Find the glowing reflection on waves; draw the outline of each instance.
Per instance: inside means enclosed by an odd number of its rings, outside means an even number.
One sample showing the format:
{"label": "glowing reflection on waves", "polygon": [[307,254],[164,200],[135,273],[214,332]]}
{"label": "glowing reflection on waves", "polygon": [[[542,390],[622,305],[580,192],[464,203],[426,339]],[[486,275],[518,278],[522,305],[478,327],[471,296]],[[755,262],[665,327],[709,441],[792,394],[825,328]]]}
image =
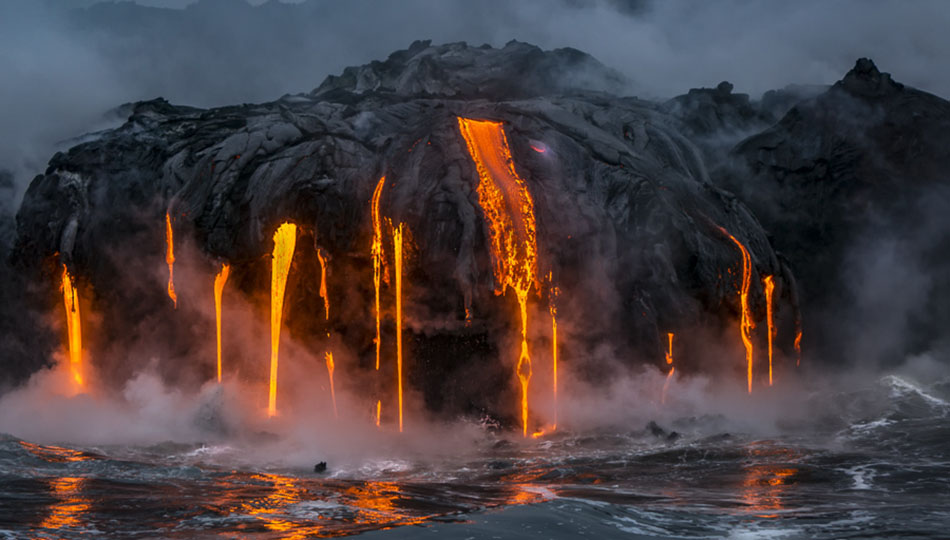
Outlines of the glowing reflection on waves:
{"label": "glowing reflection on waves", "polygon": [[63,477],[50,480],[50,493],[58,501],[51,505],[49,515],[39,524],[40,528],[58,531],[65,528],[76,528],[82,524],[82,517],[90,508],[89,500],[82,496],[83,487],[86,481],[84,478],[72,477]]}

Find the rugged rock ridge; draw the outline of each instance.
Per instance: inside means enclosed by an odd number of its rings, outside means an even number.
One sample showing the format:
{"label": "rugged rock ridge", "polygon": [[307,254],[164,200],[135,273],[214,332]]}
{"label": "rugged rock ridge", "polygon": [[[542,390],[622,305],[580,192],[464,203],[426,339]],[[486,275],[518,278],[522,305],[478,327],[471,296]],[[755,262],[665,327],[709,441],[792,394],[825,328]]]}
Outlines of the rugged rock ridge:
{"label": "rugged rock ridge", "polygon": [[[231,263],[234,287],[253,305],[266,305],[271,237],[278,224],[289,219],[302,228],[286,320],[295,339],[316,351],[328,327],[353,355],[345,370],[367,368],[373,355],[370,198],[381,175],[388,177],[381,201],[383,216],[408,225],[412,239],[406,306],[410,329],[410,382],[435,410],[509,414],[514,387],[508,351],[517,326],[509,299],[496,297],[485,222],[476,199],[477,173],[458,130],[457,116],[503,121],[515,165],[535,200],[541,279],[550,273],[561,292],[559,311],[565,334],[562,353],[584,377],[603,377],[617,364],[662,363],[666,332],[677,332],[683,371],[719,364],[744,374],[743,353],[737,330],[742,254],[722,227],[749,249],[752,267],[750,305],[756,320],[766,316],[761,278],[777,276],[778,347],[790,350],[795,317],[795,279],[771,247],[765,231],[742,202],[710,183],[700,152],[683,133],[681,122],[653,103],[587,91],[565,75],[579,67],[612,75],[576,51],[546,51],[514,42],[499,50],[455,44],[435,47],[419,42],[384,62],[347,70],[308,95],[287,96],[270,103],[204,110],[174,106],[162,100],[136,104],[127,124],[53,157],[46,173],[34,179],[18,216],[17,264],[31,276],[44,267],[50,305],[55,305],[55,254],[78,276],[100,320],[89,341],[101,371],[118,380],[131,374],[142,351],[161,357],[169,378],[206,380],[211,366],[193,360],[206,342],[207,318],[200,316],[218,263]],[[164,212],[172,214],[179,244],[181,307],[174,313],[164,295]],[[314,316],[322,301],[317,297],[315,247],[330,254],[330,294],[336,310],[327,325]],[[531,300],[534,321],[547,321],[547,292],[542,290]],[[533,346],[541,359],[547,322],[537,322],[531,330]],[[266,351],[241,351],[247,366],[265,357]],[[726,351],[711,352],[707,343],[725,336]]]}
{"label": "rugged rock ridge", "polygon": [[[950,292],[948,280],[950,224],[946,218],[950,206],[948,134],[950,130],[950,101],[897,83],[868,59],[860,59],[844,78],[826,92],[798,103],[775,125],[737,145],[732,153],[739,163],[715,171],[716,181],[734,191],[750,205],[772,237],[773,244],[788,257],[802,285],[804,318],[815,343],[827,357],[847,355],[892,362],[900,361],[908,351],[925,352],[939,342],[950,319],[943,305]],[[877,290],[889,299],[868,303],[869,292]],[[848,348],[865,342],[866,348]],[[881,276],[871,275],[876,266]]]}

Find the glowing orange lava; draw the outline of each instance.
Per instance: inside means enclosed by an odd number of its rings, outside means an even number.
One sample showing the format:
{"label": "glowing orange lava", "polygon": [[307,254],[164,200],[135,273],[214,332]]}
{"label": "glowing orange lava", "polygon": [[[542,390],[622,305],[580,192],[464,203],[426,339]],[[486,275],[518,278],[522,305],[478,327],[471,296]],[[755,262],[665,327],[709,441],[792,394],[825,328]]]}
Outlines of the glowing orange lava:
{"label": "glowing orange lava", "polygon": [[177,309],[177,296],[174,287],[173,269],[175,260],[174,253],[173,230],[169,213],[166,212],[165,220],[166,222],[166,261],[169,271],[169,275],[167,289],[168,295],[173,301],[174,308]]}
{"label": "glowing orange lava", "polygon": [[381,218],[379,204],[382,191],[385,183],[386,177],[382,175],[375,189],[372,197],[371,208],[373,223],[373,240],[371,248],[371,255],[373,259],[375,300],[376,336],[375,340],[376,354],[375,370],[379,371],[380,361],[381,338],[380,289],[381,271],[382,271],[384,251],[382,245],[382,233]]}
{"label": "glowing orange lava", "polygon": [[520,308],[522,341],[516,371],[521,387],[521,409],[523,436],[528,435],[528,390],[532,369],[527,340],[527,296],[533,284],[537,287],[537,258],[536,227],[533,200],[524,181],[515,170],[506,135],[502,123],[469,119],[458,117],[459,128],[479,174],[478,201],[489,229],[496,287],[495,294],[504,294],[510,286],[515,292]]}
{"label": "glowing orange lava", "polygon": [[772,303],[774,288],[773,276],[768,275],[763,278],[765,296],[766,296],[767,317],[768,337],[769,376],[769,385],[773,385],[773,371],[772,367],[774,326],[773,325],[773,303]]}
{"label": "glowing orange lava", "polygon": [[402,376],[403,361],[402,340],[402,273],[403,255],[402,251],[403,243],[403,224],[400,223],[393,231],[396,297],[397,371],[398,415],[399,432],[403,432],[403,399]]}
{"label": "glowing orange lava", "polygon": [[381,402],[379,399],[377,402],[375,419],[376,427],[380,427],[381,417]]}
{"label": "glowing orange lava", "polygon": [[274,244],[272,266],[271,295],[271,355],[268,408],[268,416],[272,417],[276,415],[278,359],[278,353],[282,320],[283,305],[287,279],[295,249],[297,226],[289,222],[281,224],[274,235]]}
{"label": "glowing orange lava", "polygon": [[[329,321],[329,314],[330,306],[326,283],[327,269],[327,260],[322,250],[318,249],[317,256],[321,266],[321,281],[319,293],[324,302],[326,321]],[[333,355],[331,351],[325,352],[325,358],[331,392],[331,396],[334,412],[334,416],[338,417],[337,405],[335,397],[334,380],[334,373],[335,365],[333,359]],[[327,337],[330,338],[330,332],[328,327],[327,332]]]}
{"label": "glowing orange lava", "polygon": [[796,328],[796,335],[794,341],[794,348],[796,352],[797,356],[796,362],[796,366],[800,366],[801,354],[801,347],[802,331],[800,327]]}
{"label": "glowing orange lava", "polygon": [[222,264],[222,268],[215,278],[214,287],[215,312],[216,316],[216,333],[217,355],[217,382],[222,382],[222,356],[221,337],[222,333],[221,326],[222,296],[224,287],[228,279],[230,268],[228,264]]}
{"label": "glowing orange lava", "polygon": [[[549,311],[551,316],[552,326],[552,384],[554,408],[554,415],[552,431],[557,430],[558,416],[558,356],[557,333],[557,312],[556,299],[559,293],[559,289],[552,285],[550,293]],[[552,273],[549,273],[549,283],[552,279]]]}
{"label": "glowing orange lava", "polygon": [[668,350],[666,353],[666,363],[670,366],[670,370],[667,375],[663,388],[661,398],[661,404],[665,404],[669,384],[676,368],[673,365],[673,345],[674,333],[668,333]]}
{"label": "glowing orange lava", "polygon": [[66,266],[63,264],[62,286],[67,325],[70,366],[71,373],[75,382],[81,389],[84,385],[82,358],[82,345],[81,322],[78,292],[73,285],[71,277]]}
{"label": "glowing orange lava", "polygon": [[755,326],[748,303],[748,297],[751,284],[751,275],[752,267],[750,254],[742,243],[729,233],[726,229],[719,227],[720,231],[731,239],[740,250],[742,255],[742,264],[743,268],[742,283],[739,293],[741,309],[740,334],[743,344],[746,350],[748,392],[752,393],[753,363],[753,344],[751,338],[751,331]]}

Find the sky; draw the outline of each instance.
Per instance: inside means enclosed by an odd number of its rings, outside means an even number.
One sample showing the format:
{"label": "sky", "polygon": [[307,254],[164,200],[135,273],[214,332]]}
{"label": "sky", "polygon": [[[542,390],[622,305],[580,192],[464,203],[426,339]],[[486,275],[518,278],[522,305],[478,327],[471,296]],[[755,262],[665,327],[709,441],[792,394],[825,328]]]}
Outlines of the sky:
{"label": "sky", "polygon": [[14,171],[19,195],[56,149],[67,146],[72,137],[115,124],[103,114],[123,103],[163,96],[174,103],[207,107],[234,103],[266,101],[315,88],[327,75],[339,73],[344,67],[380,59],[420,38],[437,43],[458,41],[499,46],[514,38],[546,49],[569,46],[588,52],[630,79],[629,94],[661,100],[727,79],[752,97],[790,83],[830,84],[841,78],[860,56],[871,57],[897,80],[943,96],[950,96],[950,70],[942,69],[950,43],[950,1],[817,0],[725,0],[704,2],[684,0],[480,0],[404,0],[397,2],[362,0],[302,0],[298,3],[231,0],[151,0],[97,4],[95,0],[0,0],[0,133],[0,167]]}

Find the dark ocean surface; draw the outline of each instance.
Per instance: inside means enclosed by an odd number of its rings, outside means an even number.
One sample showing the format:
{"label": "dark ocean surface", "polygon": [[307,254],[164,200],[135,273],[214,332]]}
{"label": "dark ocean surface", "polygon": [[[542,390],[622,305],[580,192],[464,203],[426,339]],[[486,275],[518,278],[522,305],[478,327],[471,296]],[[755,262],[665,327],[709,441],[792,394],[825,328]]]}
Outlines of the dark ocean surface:
{"label": "dark ocean surface", "polygon": [[0,435],[0,538],[313,538],[363,534],[373,538],[943,538],[950,538],[950,381],[922,385],[890,375],[862,390],[832,396],[828,419],[817,419],[809,430],[789,429],[787,434],[767,438],[716,430],[716,419],[690,417],[625,433],[563,433],[525,442],[487,432],[482,445],[460,459],[377,461],[349,471],[330,467],[322,475],[307,469],[248,465],[238,444],[213,443],[112,446],[39,445],[10,435]]}

